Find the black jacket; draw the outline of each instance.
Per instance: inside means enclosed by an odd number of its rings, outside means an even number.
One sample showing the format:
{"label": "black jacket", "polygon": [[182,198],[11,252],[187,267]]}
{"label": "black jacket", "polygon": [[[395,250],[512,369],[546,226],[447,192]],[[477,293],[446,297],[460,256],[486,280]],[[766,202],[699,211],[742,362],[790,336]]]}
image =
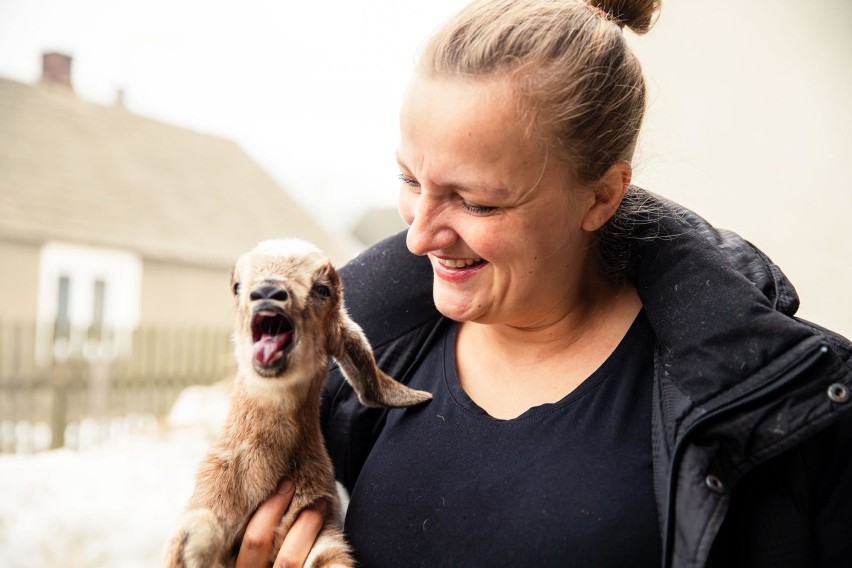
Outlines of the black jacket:
{"label": "black jacket", "polygon": [[[653,414],[653,449],[655,488],[666,567],[767,567],[852,566],[852,345],[842,337],[793,317],[799,303],[794,290],[782,273],[761,252],[733,233],[717,230],[689,211],[651,196],[655,214],[635,219],[628,244],[631,262],[630,277],[637,288],[656,338]],[[409,254],[402,233],[374,246],[342,268],[347,307],[372,343],[380,367],[403,383],[433,336],[441,317],[431,301],[432,273],[428,260]],[[333,367],[323,398],[323,422],[329,448],[339,478],[350,491],[383,423],[384,410],[363,408],[337,369]]]}

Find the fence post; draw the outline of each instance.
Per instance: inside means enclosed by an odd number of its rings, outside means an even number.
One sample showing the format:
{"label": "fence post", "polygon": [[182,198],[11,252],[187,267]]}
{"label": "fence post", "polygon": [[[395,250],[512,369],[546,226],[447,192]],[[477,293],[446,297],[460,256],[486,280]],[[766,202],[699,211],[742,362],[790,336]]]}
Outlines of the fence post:
{"label": "fence post", "polygon": [[69,372],[70,368],[68,364],[59,364],[54,367],[52,390],[51,431],[51,449],[58,449],[65,447],[65,431],[67,424],[67,415]]}

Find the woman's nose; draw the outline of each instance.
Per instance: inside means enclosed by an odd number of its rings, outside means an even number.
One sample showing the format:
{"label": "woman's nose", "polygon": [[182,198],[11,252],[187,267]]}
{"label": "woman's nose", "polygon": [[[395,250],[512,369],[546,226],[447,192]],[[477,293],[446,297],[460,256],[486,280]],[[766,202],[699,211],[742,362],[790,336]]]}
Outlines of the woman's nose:
{"label": "woman's nose", "polygon": [[447,212],[440,202],[431,197],[420,194],[409,193],[400,198],[399,210],[403,219],[409,226],[406,240],[408,251],[420,256],[449,246],[454,240],[454,232],[447,222]]}

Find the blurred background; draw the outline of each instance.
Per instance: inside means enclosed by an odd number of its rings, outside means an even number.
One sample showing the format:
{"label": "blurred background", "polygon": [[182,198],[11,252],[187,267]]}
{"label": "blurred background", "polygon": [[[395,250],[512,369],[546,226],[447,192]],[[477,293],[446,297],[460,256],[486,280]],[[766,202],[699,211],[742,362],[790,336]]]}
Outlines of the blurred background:
{"label": "blurred background", "polygon": [[[387,0],[307,2],[166,0],[0,0],[0,484],[0,559],[3,566],[157,566],[162,543],[191,489],[193,470],[227,411],[225,381],[231,376],[229,269],[236,257],[263,237],[296,236],[315,241],[340,264],[374,241],[404,228],[395,212],[397,111],[418,50],[431,31],[464,3],[450,0],[404,3]],[[627,36],[643,64],[650,92],[648,113],[635,164],[637,183],[694,209],[716,225],[735,230],[764,250],[790,276],[802,299],[800,315],[852,337],[852,241],[849,237],[852,191],[847,171],[852,149],[852,3],[845,0],[668,1],[655,28],[645,37]]]}

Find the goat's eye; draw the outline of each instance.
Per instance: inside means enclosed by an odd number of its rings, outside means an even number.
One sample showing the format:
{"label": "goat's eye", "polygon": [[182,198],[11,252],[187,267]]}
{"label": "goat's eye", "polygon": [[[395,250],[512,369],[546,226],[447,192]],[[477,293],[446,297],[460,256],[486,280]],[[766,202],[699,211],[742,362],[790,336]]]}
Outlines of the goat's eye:
{"label": "goat's eye", "polygon": [[331,293],[331,289],[327,286],[323,284],[318,284],[314,286],[314,292],[318,295],[324,298],[330,297]]}
{"label": "goat's eye", "polygon": [[233,284],[232,289],[233,293],[235,296],[239,294],[240,286],[239,282],[237,282]]}

